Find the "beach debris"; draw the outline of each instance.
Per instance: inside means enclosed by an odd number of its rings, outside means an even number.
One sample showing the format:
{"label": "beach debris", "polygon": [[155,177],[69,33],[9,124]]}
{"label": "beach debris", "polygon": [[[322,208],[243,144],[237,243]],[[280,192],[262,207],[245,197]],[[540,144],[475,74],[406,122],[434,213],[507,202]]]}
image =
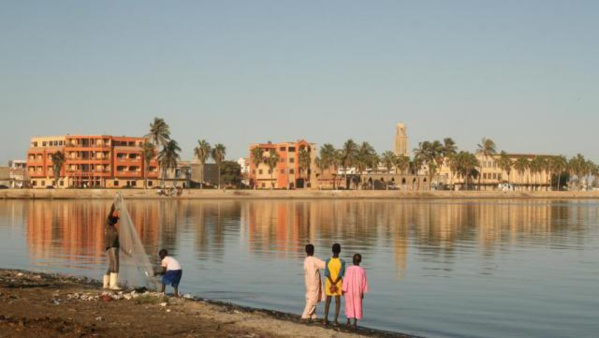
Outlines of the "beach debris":
{"label": "beach debris", "polygon": [[98,321],[103,321],[103,317],[99,316],[100,317],[96,317],[95,320]]}
{"label": "beach debris", "polygon": [[164,302],[160,303],[160,306],[165,307],[167,306],[167,302]]}

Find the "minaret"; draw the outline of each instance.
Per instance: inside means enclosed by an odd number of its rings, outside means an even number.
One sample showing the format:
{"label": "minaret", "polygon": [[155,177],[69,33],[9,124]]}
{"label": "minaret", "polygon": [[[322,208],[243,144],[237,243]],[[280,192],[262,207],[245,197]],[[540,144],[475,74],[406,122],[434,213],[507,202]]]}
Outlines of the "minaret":
{"label": "minaret", "polygon": [[398,123],[396,126],[396,131],[394,149],[396,155],[400,155],[409,156],[407,130],[406,126],[402,123]]}

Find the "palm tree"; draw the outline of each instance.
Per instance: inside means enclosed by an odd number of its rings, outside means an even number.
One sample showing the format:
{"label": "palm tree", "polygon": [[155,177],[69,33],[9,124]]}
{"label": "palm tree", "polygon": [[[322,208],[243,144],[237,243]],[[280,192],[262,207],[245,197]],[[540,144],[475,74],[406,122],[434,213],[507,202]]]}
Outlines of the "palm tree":
{"label": "palm tree", "polygon": [[448,137],[443,139],[443,147],[442,151],[443,157],[449,157],[453,155],[457,154],[457,147],[454,140]]}
{"label": "palm tree", "polygon": [[156,154],[155,145],[150,142],[145,141],[142,147],[142,156],[144,168],[144,189],[147,189],[147,183],[148,173],[151,161],[155,156]]}
{"label": "palm tree", "polygon": [[207,160],[210,156],[211,150],[211,145],[206,140],[202,139],[203,140],[198,140],[198,146],[194,148],[194,154],[200,163],[200,186],[202,190],[205,179],[204,176],[204,170],[205,164]]}
{"label": "palm tree", "polygon": [[397,158],[397,157],[394,152],[390,151],[386,151],[381,154],[381,161],[387,170],[388,173],[391,173],[391,170],[395,165]]}
{"label": "palm tree", "polygon": [[444,146],[437,139],[432,142],[426,141],[419,143],[419,147],[414,149],[415,159],[419,160],[423,164],[427,165],[428,171],[428,177],[429,189],[432,188],[432,180],[438,168],[443,164],[444,158]]}
{"label": "palm tree", "polygon": [[218,180],[218,189],[220,189],[221,179],[221,175],[220,171],[223,160],[224,161],[226,153],[226,147],[222,144],[218,143],[212,148],[211,155],[216,164],[217,168]]}
{"label": "palm tree", "polygon": [[170,132],[168,124],[161,118],[154,117],[154,122],[150,124],[150,131],[145,137],[151,139],[149,140],[155,144],[153,145],[165,147],[170,140]]}
{"label": "palm tree", "polygon": [[[562,155],[558,156],[556,156],[552,157],[549,161],[549,167],[551,172],[556,173],[556,191],[560,191],[561,177],[563,172],[567,169],[568,163],[567,159]],[[550,177],[552,176],[551,174]]]}
{"label": "palm tree", "polygon": [[[150,124],[150,132],[144,136],[149,139],[157,148],[163,146],[163,152],[170,140],[170,132],[168,124],[161,118],[155,117],[153,123]],[[160,171],[161,173],[165,174],[166,170],[162,166],[162,161],[159,161]],[[165,177],[162,177],[162,186],[164,183]]]}
{"label": "palm tree", "polygon": [[333,188],[336,189],[336,181],[337,165],[336,154],[337,156],[337,151],[332,144],[326,143],[321,147],[319,152],[321,161],[322,168],[327,169],[334,168],[333,179]]}
{"label": "palm tree", "polygon": [[367,142],[363,142],[358,149],[355,158],[354,164],[357,170],[358,178],[357,184],[357,188],[360,189],[361,187],[361,176],[366,169],[370,166],[372,156],[375,152],[373,147]]}
{"label": "palm tree", "polygon": [[275,169],[280,160],[280,156],[274,149],[270,149],[268,155],[267,159],[266,157],[266,162],[269,168],[269,171],[271,175],[271,189],[275,188],[274,187],[274,177]]}
{"label": "palm tree", "polygon": [[58,182],[60,177],[60,173],[66,160],[64,153],[60,151],[57,151],[51,155],[52,166],[54,175],[54,183],[55,187],[56,187],[60,186]]}
{"label": "palm tree", "polygon": [[480,163],[474,154],[464,151],[462,151],[455,155],[455,159],[457,168],[457,171],[460,176],[464,178],[465,185],[469,187],[470,178],[474,176],[478,176],[481,174],[475,170],[478,167],[480,167]]}
{"label": "palm tree", "polygon": [[568,168],[570,172],[570,180],[572,180],[572,176],[576,176],[578,180],[578,188],[581,190],[585,174],[587,171],[587,167],[588,163],[582,154],[578,154],[569,160],[568,164]]}
{"label": "palm tree", "polygon": [[509,185],[510,181],[510,174],[513,166],[513,162],[505,151],[501,151],[500,156],[498,160],[498,164],[499,168],[507,173],[507,182]]}
{"label": "palm tree", "polygon": [[[299,149],[298,159],[298,163],[300,172],[305,181],[309,182],[309,176],[311,160],[311,156],[310,152],[305,148],[307,147],[303,147]],[[304,188],[306,187],[306,183],[304,183]]]}
{"label": "palm tree", "polygon": [[164,186],[167,173],[168,169],[176,169],[180,157],[179,153],[181,149],[178,145],[177,141],[173,140],[169,140],[168,142],[158,154],[158,160],[163,172],[162,173],[162,186]]}
{"label": "palm tree", "polygon": [[529,167],[529,160],[525,157],[521,157],[517,159],[514,164],[514,168],[518,173],[520,176],[522,178],[525,172]]}
{"label": "palm tree", "polygon": [[543,163],[544,159],[540,156],[535,156],[531,161],[529,165],[529,167],[532,177],[533,190],[537,190],[538,188],[538,181],[537,179],[541,172],[542,174],[544,164]]}
{"label": "palm tree", "polygon": [[254,165],[255,169],[254,176],[255,176],[254,183],[254,189],[257,189],[258,185],[258,175],[259,165],[264,162],[264,151],[258,146],[253,147],[250,152],[251,157],[250,160]]}
{"label": "palm tree", "polygon": [[358,151],[358,146],[352,139],[348,139],[344,144],[341,150],[340,158],[341,160],[341,164],[343,168],[344,172],[344,178],[346,182],[346,189],[350,190],[349,189],[349,182],[347,179],[347,172],[348,168],[354,166],[356,163]]}
{"label": "palm tree", "polygon": [[[493,140],[486,138],[482,138],[481,143],[477,145],[478,149],[477,150],[477,154],[482,155],[483,159],[485,160],[490,156],[496,154],[496,146]],[[483,162],[481,162],[481,163],[478,180],[478,190],[480,190],[481,186],[481,180],[483,168]]]}

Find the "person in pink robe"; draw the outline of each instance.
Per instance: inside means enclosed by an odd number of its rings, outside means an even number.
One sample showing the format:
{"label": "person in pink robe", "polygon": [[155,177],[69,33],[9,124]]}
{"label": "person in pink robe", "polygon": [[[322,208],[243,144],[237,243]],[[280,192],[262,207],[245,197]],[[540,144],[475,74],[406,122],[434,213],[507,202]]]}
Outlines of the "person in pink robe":
{"label": "person in pink robe", "polygon": [[301,318],[304,319],[316,319],[316,310],[317,304],[321,301],[323,297],[321,277],[319,269],[325,269],[325,262],[314,256],[314,246],[311,244],[307,244],[305,248],[307,256],[304,262],[304,268],[306,292],[306,305]]}
{"label": "person in pink robe", "polygon": [[366,272],[363,268],[359,266],[362,258],[360,254],[356,253],[353,257],[353,265],[346,269],[342,288],[345,298],[345,308],[347,320],[347,326],[350,327],[350,319],[353,319],[353,328],[357,329],[357,319],[363,319],[362,303],[364,296],[364,294],[368,292],[368,285]]}

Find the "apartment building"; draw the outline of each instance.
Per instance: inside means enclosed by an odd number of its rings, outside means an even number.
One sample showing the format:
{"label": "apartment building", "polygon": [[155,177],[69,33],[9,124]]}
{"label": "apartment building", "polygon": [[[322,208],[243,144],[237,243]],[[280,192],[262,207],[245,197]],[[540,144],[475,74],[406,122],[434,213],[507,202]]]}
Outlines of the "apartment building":
{"label": "apartment building", "polygon": [[[249,148],[250,154],[249,158],[250,164],[249,178],[251,186],[260,189],[282,189],[311,188],[313,185],[314,177],[313,172],[315,167],[316,145],[303,140],[294,142],[272,143],[263,143],[251,144]],[[306,168],[302,166],[299,159],[300,152],[306,151],[309,154],[310,162]],[[272,171],[267,163],[267,159],[271,156],[271,153],[277,154],[280,159]],[[253,148],[258,148],[262,151],[261,160],[255,161],[253,157]]]}
{"label": "apartment building", "polygon": [[[31,143],[27,155],[27,173],[32,188],[44,188],[51,187],[60,188],[73,187],[77,188],[94,187],[102,188],[123,187],[144,187],[144,177],[148,177],[148,186],[157,186],[159,173],[157,160],[155,156],[146,167],[142,155],[142,146],[146,139],[142,137],[136,137],[101,135],[66,135],[64,136],[42,137],[31,138]],[[58,182],[55,182],[55,178],[52,155],[59,151],[64,154],[65,160],[60,172]]]}

